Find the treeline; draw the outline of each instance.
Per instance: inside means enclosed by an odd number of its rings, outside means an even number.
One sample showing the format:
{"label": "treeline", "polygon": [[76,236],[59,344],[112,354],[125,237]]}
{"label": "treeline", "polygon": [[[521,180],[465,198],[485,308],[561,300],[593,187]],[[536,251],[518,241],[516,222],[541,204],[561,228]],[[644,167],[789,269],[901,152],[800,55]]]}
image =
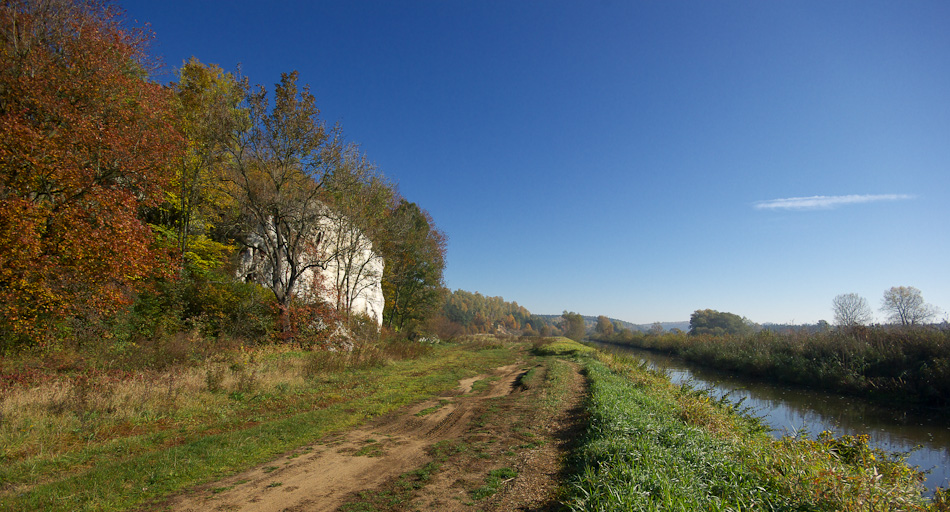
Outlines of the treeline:
{"label": "treeline", "polygon": [[442,331],[447,335],[459,334],[500,333],[534,336],[535,335],[548,336],[562,333],[558,323],[540,316],[531,314],[527,309],[514,302],[507,302],[501,297],[492,297],[484,296],[477,292],[470,292],[462,290],[455,290],[446,296],[441,312]]}
{"label": "treeline", "polygon": [[[180,66],[175,83],[160,85],[149,78],[155,64],[146,47],[151,33],[125,24],[119,11],[106,2],[12,0],[0,8],[0,352],[64,344],[122,344],[184,332],[211,339],[325,341],[343,323],[354,332],[373,321],[350,314],[362,291],[381,282],[386,310],[378,312],[385,326],[405,332],[423,328],[441,302],[446,238],[425,210],[405,199],[354,143],[347,143],[340,127],[325,124],[308,86],[299,84],[297,72],[286,72],[272,90],[252,85],[247,78],[192,59]],[[386,266],[374,265],[369,251],[382,257]]]}

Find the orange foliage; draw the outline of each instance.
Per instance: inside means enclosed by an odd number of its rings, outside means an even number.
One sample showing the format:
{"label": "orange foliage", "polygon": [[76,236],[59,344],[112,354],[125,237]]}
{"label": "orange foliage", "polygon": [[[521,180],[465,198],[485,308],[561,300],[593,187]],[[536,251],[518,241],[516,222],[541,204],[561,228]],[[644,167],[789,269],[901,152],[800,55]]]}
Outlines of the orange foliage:
{"label": "orange foliage", "polygon": [[146,34],[121,27],[115,9],[96,2],[11,0],[0,5],[0,319],[11,334],[35,339],[34,331],[64,317],[109,312],[126,302],[133,283],[151,274],[162,262],[161,254],[152,247],[153,233],[139,218],[141,208],[157,204],[169,176],[170,163],[182,148],[182,139],[174,125],[169,105],[170,91],[148,81],[144,70]]}

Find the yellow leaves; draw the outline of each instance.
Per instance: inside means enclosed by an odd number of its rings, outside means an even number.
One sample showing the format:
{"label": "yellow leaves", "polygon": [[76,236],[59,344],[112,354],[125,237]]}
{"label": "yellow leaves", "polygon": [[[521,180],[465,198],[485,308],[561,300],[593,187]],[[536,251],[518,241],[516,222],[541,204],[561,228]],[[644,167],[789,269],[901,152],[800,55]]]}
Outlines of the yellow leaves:
{"label": "yellow leaves", "polygon": [[208,270],[219,268],[226,260],[227,256],[235,250],[234,246],[217,242],[204,235],[189,238],[189,250],[184,255],[186,260],[200,270]]}

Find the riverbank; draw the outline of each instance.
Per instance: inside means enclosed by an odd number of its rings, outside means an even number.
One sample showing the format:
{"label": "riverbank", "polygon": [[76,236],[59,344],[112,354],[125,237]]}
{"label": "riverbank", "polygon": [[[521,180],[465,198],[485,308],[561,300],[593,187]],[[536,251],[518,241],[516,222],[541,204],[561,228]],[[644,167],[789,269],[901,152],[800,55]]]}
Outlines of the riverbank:
{"label": "riverbank", "polygon": [[901,328],[894,326],[858,327],[817,333],[791,332],[780,333],[764,330],[752,335],[693,336],[682,333],[631,333],[597,338],[599,342],[656,351],[682,358],[696,364],[774,382],[791,384],[858,396],[885,403],[911,403],[950,410],[950,331],[933,328]]}
{"label": "riverbank", "polygon": [[899,459],[867,446],[867,436],[819,436],[817,440],[773,439],[757,421],[736,413],[729,404],[718,402],[702,392],[671,384],[661,373],[652,371],[637,359],[599,352],[585,363],[591,390],[588,433],[574,457],[576,472],[571,482],[568,503],[576,510],[945,510],[942,494],[937,496],[938,504],[924,499],[919,476]]}
{"label": "riverbank", "polygon": [[862,437],[822,437],[815,441],[773,440],[757,422],[740,414],[730,405],[672,383],[631,359],[605,354],[563,338],[522,341],[483,338],[433,346],[404,358],[301,352],[278,347],[243,349],[246,358],[157,377],[133,396],[134,382],[77,384],[65,391],[38,386],[4,394],[0,510],[199,510],[220,505],[235,509],[277,510],[298,506],[310,510],[515,510],[617,510],[708,510],[765,506],[804,510],[946,510],[922,497],[918,476],[904,464],[868,447]]}

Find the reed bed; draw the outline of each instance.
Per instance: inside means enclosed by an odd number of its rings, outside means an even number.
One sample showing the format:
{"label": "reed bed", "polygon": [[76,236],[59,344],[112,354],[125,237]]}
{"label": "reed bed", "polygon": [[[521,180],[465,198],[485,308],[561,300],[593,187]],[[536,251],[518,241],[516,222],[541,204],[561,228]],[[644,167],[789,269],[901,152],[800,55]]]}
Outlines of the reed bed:
{"label": "reed bed", "polygon": [[696,336],[668,333],[660,335],[642,334],[606,339],[608,342],[672,354],[702,365],[775,381],[816,387],[832,391],[888,401],[910,401],[938,407],[950,407],[950,330],[934,328],[903,328],[880,326],[831,330],[827,332],[811,333],[790,331],[781,333],[764,330],[749,336]]}

